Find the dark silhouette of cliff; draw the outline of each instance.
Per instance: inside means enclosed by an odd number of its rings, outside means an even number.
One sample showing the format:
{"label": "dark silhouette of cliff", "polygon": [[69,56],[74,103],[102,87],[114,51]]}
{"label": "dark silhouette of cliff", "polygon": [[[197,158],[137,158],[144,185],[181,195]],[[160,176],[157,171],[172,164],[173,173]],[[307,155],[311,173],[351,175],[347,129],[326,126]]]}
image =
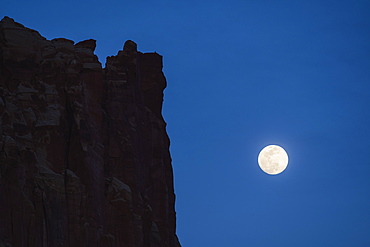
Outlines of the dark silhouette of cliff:
{"label": "dark silhouette of cliff", "polygon": [[104,70],[94,54],[95,40],[88,40],[77,43],[63,38],[48,40],[35,31],[15,22],[6,16],[0,23],[0,233],[0,246],[105,246],[114,247],[123,246],[180,247],[176,234],[176,219],[174,207],[175,198],[173,186],[173,177],[166,124],[161,114],[164,89],[167,83],[162,72],[162,57],[156,53],[142,53],[137,51],[136,44],[128,40],[116,56],[108,57]]}

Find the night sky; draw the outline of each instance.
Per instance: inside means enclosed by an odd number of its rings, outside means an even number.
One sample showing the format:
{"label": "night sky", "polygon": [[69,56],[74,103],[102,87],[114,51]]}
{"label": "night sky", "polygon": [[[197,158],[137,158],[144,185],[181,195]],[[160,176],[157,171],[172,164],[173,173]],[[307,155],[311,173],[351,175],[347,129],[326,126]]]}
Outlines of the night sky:
{"label": "night sky", "polygon": [[[271,247],[370,246],[370,1],[350,0],[268,1],[264,0],[164,1],[126,0],[82,1],[1,0],[0,5],[0,18],[6,15],[35,30],[48,39],[63,37],[78,41],[92,38],[97,40],[96,53],[104,66],[106,56],[116,55],[127,39],[135,40],[141,52],[158,52],[164,58],[164,71],[168,84],[165,95],[163,112],[171,142],[175,184],[177,221],[177,233],[183,247]],[[273,176],[265,174],[258,166],[257,157],[260,150],[268,144],[280,144],[289,154],[289,165],[283,173]]]}

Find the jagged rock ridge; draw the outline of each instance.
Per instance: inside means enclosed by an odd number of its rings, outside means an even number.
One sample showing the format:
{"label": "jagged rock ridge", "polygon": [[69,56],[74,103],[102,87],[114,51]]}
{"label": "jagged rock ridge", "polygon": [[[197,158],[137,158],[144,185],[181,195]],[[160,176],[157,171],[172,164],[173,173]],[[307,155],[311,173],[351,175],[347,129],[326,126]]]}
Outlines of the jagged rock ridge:
{"label": "jagged rock ridge", "polygon": [[166,83],[162,70],[162,58],[158,53],[138,53],[135,42],[127,41],[118,55],[107,58],[106,68],[102,69],[101,65],[94,54],[95,40],[88,40],[77,43],[63,38],[47,40],[37,32],[17,23],[13,19],[6,17],[0,23],[0,208],[0,246],[159,246],[180,247],[175,231],[176,220],[174,206],[173,176],[166,125],[161,114],[163,93]]}

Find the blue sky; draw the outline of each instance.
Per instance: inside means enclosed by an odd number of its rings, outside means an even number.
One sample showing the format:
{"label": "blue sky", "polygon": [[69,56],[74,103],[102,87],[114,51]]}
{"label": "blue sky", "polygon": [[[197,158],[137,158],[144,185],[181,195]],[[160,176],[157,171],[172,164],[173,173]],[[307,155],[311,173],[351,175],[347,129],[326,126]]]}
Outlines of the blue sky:
{"label": "blue sky", "polygon": [[[9,16],[28,27],[35,29],[48,39],[63,37],[78,41],[92,38],[97,40],[96,54],[104,65],[106,56],[117,54],[127,39],[135,40],[141,52],[155,51],[164,56],[164,71],[168,84],[165,94],[163,114],[167,122],[174,168],[178,235],[183,247],[211,247],[322,246],[370,246],[370,17],[370,1],[353,0],[267,1],[237,1],[233,0],[189,1],[52,1],[5,0],[0,2],[0,14]],[[287,170],[277,176],[269,176],[258,169],[257,158],[259,151],[268,144],[279,144],[287,150],[290,160]]]}

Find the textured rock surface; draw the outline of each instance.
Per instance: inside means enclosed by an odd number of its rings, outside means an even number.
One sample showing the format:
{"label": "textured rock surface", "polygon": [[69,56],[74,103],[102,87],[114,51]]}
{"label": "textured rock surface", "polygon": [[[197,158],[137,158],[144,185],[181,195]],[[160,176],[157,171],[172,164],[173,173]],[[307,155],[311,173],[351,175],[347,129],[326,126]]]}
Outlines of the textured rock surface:
{"label": "textured rock surface", "polygon": [[135,42],[127,41],[117,56],[108,57],[105,70],[94,54],[95,40],[88,40],[77,43],[63,38],[47,40],[37,32],[15,22],[6,16],[0,23],[0,193],[0,246],[172,246],[180,246],[175,233],[175,222],[173,178],[166,125],[161,114],[163,91],[167,84],[162,71],[162,57],[156,53],[138,53]]}

